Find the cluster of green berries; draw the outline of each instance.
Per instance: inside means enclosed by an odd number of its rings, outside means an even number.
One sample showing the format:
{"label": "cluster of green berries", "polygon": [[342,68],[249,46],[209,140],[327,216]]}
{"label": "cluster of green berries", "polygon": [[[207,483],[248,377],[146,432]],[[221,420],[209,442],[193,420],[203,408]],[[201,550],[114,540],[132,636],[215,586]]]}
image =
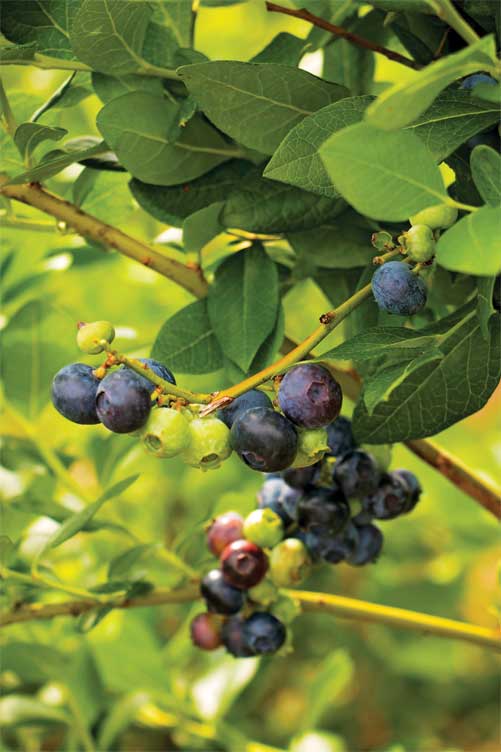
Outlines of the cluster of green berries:
{"label": "cluster of green berries", "polygon": [[258,496],[258,507],[244,519],[237,512],[229,512],[214,519],[207,529],[207,541],[210,551],[219,558],[219,566],[208,572],[201,582],[201,592],[208,612],[197,615],[190,626],[193,643],[205,650],[213,650],[223,645],[236,658],[282,652],[287,636],[287,627],[299,611],[297,602],[279,589],[299,585],[314,565],[322,562],[360,566],[376,561],[382,549],[383,535],[374,522],[393,519],[412,510],[420,499],[421,487],[414,474],[406,470],[388,471],[392,450],[384,446],[368,451],[357,446],[348,419],[341,416],[330,424],[328,432],[328,454],[321,462],[301,468],[290,468],[281,473],[267,474]]}

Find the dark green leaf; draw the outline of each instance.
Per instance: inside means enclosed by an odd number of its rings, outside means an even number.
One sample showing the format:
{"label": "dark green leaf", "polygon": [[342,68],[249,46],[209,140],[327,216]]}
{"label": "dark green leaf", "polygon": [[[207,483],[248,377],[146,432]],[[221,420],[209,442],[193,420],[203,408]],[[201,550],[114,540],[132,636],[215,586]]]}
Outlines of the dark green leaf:
{"label": "dark green leaf", "polygon": [[43,125],[32,122],[27,122],[18,126],[14,138],[16,144],[21,154],[25,159],[30,157],[38,145],[47,140],[55,141],[59,141],[67,132],[64,128],[60,128]]}
{"label": "dark green leaf", "polygon": [[69,30],[79,6],[79,0],[8,0],[1,3],[0,14],[0,29],[7,39],[20,45],[34,44],[36,51],[53,57],[71,60],[74,56],[69,39]]}
{"label": "dark green leaf", "polygon": [[493,298],[496,285],[501,288],[501,278],[497,277],[485,277],[481,276],[476,278],[478,294],[477,299],[477,313],[480,323],[482,335],[486,341],[489,337],[489,323],[492,316],[500,312],[493,306]]}
{"label": "dark green leaf", "polygon": [[298,65],[303,55],[310,46],[306,40],[297,37],[287,32],[279,32],[267,46],[250,60],[254,63],[271,63],[282,64],[294,67]]}
{"label": "dark green leaf", "polygon": [[179,46],[188,48],[191,44],[191,34],[194,21],[194,14],[192,10],[191,3],[184,0],[156,0],[153,4],[153,16],[154,20],[167,26],[173,31]]}
{"label": "dark green leaf", "polygon": [[337,39],[326,47],[324,51],[324,63],[323,76],[328,80],[336,82],[345,86],[353,96],[365,94],[370,90],[375,65],[374,60],[374,53],[355,45],[347,40],[343,39]]}
{"label": "dark green leaf", "polygon": [[289,233],[287,237],[290,243],[300,258],[304,258],[306,262],[311,262],[316,266],[333,269],[346,269],[364,266],[371,261],[375,253],[370,241],[371,233],[369,228],[353,222],[351,213],[343,213],[334,220],[328,224],[302,232]]}
{"label": "dark green leaf", "polygon": [[226,259],[217,270],[214,284],[210,287],[208,299],[208,312],[216,336],[224,353],[243,370],[246,371],[260,347],[275,326],[278,304],[278,276],[277,267],[260,246],[253,246]]}
{"label": "dark green leaf", "polygon": [[43,683],[49,680],[53,681],[65,673],[66,658],[54,648],[41,644],[35,644],[24,642],[10,642],[2,647],[2,671],[12,671],[25,683]]}
{"label": "dark green leaf", "polygon": [[217,127],[245,146],[268,154],[272,153],[289,130],[307,115],[320,108],[347,95],[347,91],[343,87],[323,81],[301,70],[273,63],[245,63],[233,61],[215,61],[196,65],[182,67],[179,72],[188,89],[198,102],[201,108]]}
{"label": "dark green leaf", "polygon": [[224,202],[217,202],[206,207],[187,217],[183,225],[183,244],[186,252],[191,252],[198,253],[224,229],[220,221],[221,212],[224,206]]}
{"label": "dark green leaf", "polygon": [[148,93],[160,97],[163,93],[162,79],[131,74],[118,77],[107,75],[103,73],[92,72],[92,84],[95,92],[101,101],[105,104],[125,94],[137,91]]}
{"label": "dark green leaf", "polygon": [[421,355],[428,350],[437,347],[437,338],[432,335],[426,336],[421,335],[420,332],[398,327],[376,327],[368,330],[332,349],[322,354],[318,359],[349,360],[363,360],[396,356],[406,356],[410,359]]}
{"label": "dark green leaf", "polygon": [[46,154],[40,163],[35,167],[27,171],[17,175],[9,181],[12,184],[19,184],[27,182],[35,182],[44,181],[56,175],[70,165],[100,155],[105,154],[109,151],[104,141],[79,151],[70,151],[68,152],[60,150]]}
{"label": "dark green leaf", "polygon": [[442,266],[450,270],[478,276],[495,275],[501,273],[501,245],[500,241],[501,209],[488,206],[484,206],[476,211],[468,214],[458,221],[441,236],[437,244],[436,253],[437,262]]}
{"label": "dark green leaf", "polygon": [[201,300],[193,303],[180,310],[165,322],[159,332],[152,349],[152,357],[166,363],[177,372],[196,374],[210,373],[222,367],[223,363],[223,357],[221,349],[212,327],[207,310],[207,300]]}
{"label": "dark green leaf", "polygon": [[471,154],[470,161],[472,177],[479,192],[484,201],[492,206],[497,207],[501,206],[501,155],[487,145],[479,145],[474,148]]}

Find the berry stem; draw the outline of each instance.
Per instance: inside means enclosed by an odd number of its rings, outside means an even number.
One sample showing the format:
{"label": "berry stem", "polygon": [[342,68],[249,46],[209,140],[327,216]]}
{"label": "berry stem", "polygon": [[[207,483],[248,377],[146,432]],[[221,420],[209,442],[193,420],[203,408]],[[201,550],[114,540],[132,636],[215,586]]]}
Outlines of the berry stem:
{"label": "berry stem", "polygon": [[481,39],[477,34],[454,7],[450,0],[428,0],[428,3],[434,11],[438,17],[444,21],[453,29],[469,44],[473,44]]}

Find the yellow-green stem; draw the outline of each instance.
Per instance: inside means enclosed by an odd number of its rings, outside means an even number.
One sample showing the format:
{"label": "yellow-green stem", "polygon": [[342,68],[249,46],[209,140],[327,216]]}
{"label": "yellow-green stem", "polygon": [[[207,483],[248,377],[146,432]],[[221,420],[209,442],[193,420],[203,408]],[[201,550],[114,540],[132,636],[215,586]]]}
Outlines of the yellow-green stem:
{"label": "yellow-green stem", "polygon": [[449,0],[428,0],[429,4],[435,12],[437,16],[447,23],[453,29],[469,44],[473,44],[481,39],[477,34],[462,17]]}

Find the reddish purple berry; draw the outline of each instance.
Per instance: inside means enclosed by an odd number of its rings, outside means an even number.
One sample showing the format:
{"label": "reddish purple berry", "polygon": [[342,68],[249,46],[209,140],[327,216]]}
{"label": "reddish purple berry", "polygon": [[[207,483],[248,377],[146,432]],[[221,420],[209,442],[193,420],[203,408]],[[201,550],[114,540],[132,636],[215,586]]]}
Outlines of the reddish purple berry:
{"label": "reddish purple berry", "polygon": [[266,556],[262,549],[252,542],[245,540],[238,540],[228,545],[223,552],[221,556],[221,565],[224,578],[227,583],[235,588],[244,589],[248,589],[255,586],[262,580],[268,569],[268,561]]}
{"label": "reddish purple berry", "polygon": [[287,372],[283,378],[279,388],[278,397],[280,407],[287,418],[297,425],[306,428],[318,428],[326,426],[338,417],[342,403],[342,392],[338,383],[326,368],[314,363],[308,363],[296,366]]}
{"label": "reddish purple berry", "polygon": [[190,633],[193,644],[202,649],[202,650],[211,651],[216,649],[222,645],[221,622],[215,614],[207,613],[200,613],[192,621],[190,627]]}
{"label": "reddish purple berry", "polygon": [[214,519],[206,531],[208,549],[217,557],[219,557],[228,544],[243,538],[243,528],[244,520],[242,516],[235,512],[230,511]]}

